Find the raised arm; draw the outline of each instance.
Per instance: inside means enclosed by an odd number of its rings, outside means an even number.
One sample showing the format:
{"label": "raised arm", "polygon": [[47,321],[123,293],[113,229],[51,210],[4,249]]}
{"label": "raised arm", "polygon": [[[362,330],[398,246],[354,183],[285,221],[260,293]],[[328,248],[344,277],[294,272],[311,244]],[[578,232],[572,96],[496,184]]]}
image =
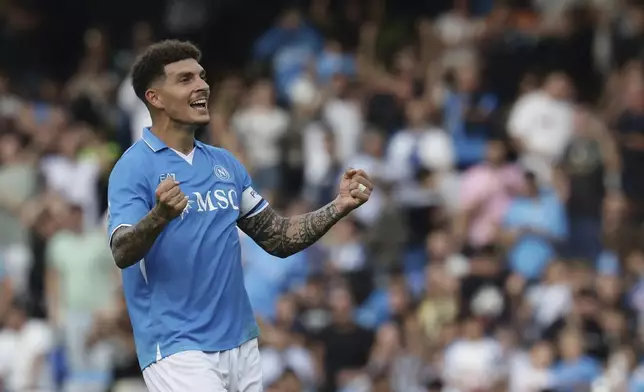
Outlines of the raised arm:
{"label": "raised arm", "polygon": [[267,252],[278,257],[287,257],[308,247],[318,240],[337,222],[345,215],[339,211],[335,201],[315,211],[305,214],[288,217],[280,216],[274,209],[269,206],[255,216],[241,220],[237,225]]}
{"label": "raised arm", "polygon": [[373,187],[366,173],[361,170],[350,169],[344,173],[340,185],[339,194],[334,201],[315,211],[305,214],[288,217],[281,216],[269,206],[256,215],[240,220],[237,225],[267,252],[275,256],[284,258],[294,254],[308,247],[317,241],[328,232],[331,227],[350,212],[368,200]]}
{"label": "raised arm", "polygon": [[[172,178],[168,178],[160,183],[156,190],[156,205],[135,224],[126,222],[136,221],[134,217],[123,218],[115,217],[110,206],[110,226],[116,226],[112,230],[110,245],[115,262],[118,267],[123,269],[135,264],[143,259],[167,224],[173,219],[180,215],[187,203],[187,199],[181,190],[178,183]],[[125,210],[129,206],[140,204],[135,196],[127,197],[132,192],[124,192],[122,197],[115,196],[112,198],[121,202],[113,210]],[[143,206],[137,209],[142,210]]]}

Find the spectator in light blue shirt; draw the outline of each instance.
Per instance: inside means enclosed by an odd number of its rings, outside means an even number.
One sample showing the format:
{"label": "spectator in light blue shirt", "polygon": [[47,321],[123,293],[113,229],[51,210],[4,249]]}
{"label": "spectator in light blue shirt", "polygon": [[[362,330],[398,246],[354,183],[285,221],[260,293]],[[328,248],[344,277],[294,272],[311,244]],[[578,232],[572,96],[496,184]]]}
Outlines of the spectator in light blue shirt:
{"label": "spectator in light blue shirt", "polygon": [[357,308],[354,314],[354,319],[356,323],[364,328],[369,329],[376,330],[385,323],[392,320],[400,320],[412,297],[407,283],[403,274],[394,273],[390,277],[386,287],[374,290],[361,306]]}
{"label": "spectator in light blue shirt", "polygon": [[598,274],[608,276],[619,276],[620,272],[620,264],[618,256],[614,251],[609,250],[605,250],[601,252],[596,261],[596,269]]}
{"label": "spectator in light blue shirt", "polygon": [[298,9],[290,9],[283,13],[277,24],[264,33],[254,44],[253,53],[254,59],[258,61],[267,61],[272,63],[278,96],[283,100],[290,86],[315,58],[322,48],[323,42],[321,35],[304,21]]}
{"label": "spectator in light blue shirt", "polygon": [[390,319],[389,300],[387,290],[383,289],[378,289],[373,291],[369,297],[365,301],[355,312],[355,320],[358,325],[368,329],[376,329]]}
{"label": "spectator in light blue shirt", "polygon": [[561,334],[559,341],[559,348],[561,359],[552,369],[552,385],[553,389],[563,392],[572,392],[580,390],[587,390],[595,379],[599,377],[602,372],[602,368],[596,360],[584,354],[582,335],[575,330],[569,330]]}
{"label": "spectator in light blue shirt", "polygon": [[449,92],[446,98],[444,109],[445,128],[452,136],[459,167],[465,168],[480,162],[485,158],[487,139],[491,132],[490,125],[492,116],[498,105],[498,98],[494,95],[480,90],[478,73],[475,67],[469,64],[460,68],[456,72],[455,90]]}
{"label": "spectator in light blue shirt", "polygon": [[242,236],[241,241],[245,285],[253,309],[256,314],[265,319],[273,319],[275,311],[275,306],[280,295],[287,291],[291,291],[304,285],[308,276],[307,250],[298,253],[283,259],[278,258],[263,251],[250,237]]}
{"label": "spectator in light blue shirt", "polygon": [[640,365],[635,368],[631,375],[629,382],[629,387],[628,392],[644,392],[644,365]]}
{"label": "spectator in light blue shirt", "polygon": [[567,223],[564,207],[555,192],[549,189],[539,189],[534,173],[526,173],[526,186],[524,194],[515,197],[511,203],[505,216],[503,224],[503,237],[509,247],[508,258],[510,269],[529,280],[539,279],[545,268],[555,255],[556,244],[565,238],[568,232]]}
{"label": "spectator in light blue shirt", "polygon": [[316,67],[318,82],[322,85],[326,85],[331,82],[334,75],[339,74],[350,76],[354,76],[356,72],[355,56],[352,54],[343,53],[341,44],[335,40],[331,39],[326,42],[324,49],[317,58],[316,63]]}

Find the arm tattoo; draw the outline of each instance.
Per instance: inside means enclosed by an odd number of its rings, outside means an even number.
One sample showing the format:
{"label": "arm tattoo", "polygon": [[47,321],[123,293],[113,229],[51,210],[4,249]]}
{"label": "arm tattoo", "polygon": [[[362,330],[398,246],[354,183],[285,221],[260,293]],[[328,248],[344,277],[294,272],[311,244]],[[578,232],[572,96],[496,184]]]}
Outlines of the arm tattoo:
{"label": "arm tattoo", "polygon": [[119,228],[114,234],[111,241],[111,249],[116,264],[119,268],[123,269],[135,264],[139,261],[144,258],[147,253],[153,245],[155,241],[168,222],[153,210],[134,226]]}
{"label": "arm tattoo", "polygon": [[283,217],[279,215],[269,206],[257,215],[239,221],[238,226],[266,251],[275,256],[284,258],[294,254],[308,247],[317,241],[336,223],[344,216],[338,210],[336,204],[332,202],[316,211],[301,215],[289,217]]}

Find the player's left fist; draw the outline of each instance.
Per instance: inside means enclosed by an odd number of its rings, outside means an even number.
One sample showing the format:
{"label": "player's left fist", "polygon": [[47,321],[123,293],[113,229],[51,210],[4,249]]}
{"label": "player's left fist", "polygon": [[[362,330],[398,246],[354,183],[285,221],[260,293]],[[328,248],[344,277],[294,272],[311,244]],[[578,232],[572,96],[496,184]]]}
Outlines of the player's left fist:
{"label": "player's left fist", "polygon": [[339,212],[346,214],[356,208],[368,201],[373,189],[373,186],[369,177],[364,170],[350,168],[344,172],[341,179],[339,189],[339,193],[336,201]]}

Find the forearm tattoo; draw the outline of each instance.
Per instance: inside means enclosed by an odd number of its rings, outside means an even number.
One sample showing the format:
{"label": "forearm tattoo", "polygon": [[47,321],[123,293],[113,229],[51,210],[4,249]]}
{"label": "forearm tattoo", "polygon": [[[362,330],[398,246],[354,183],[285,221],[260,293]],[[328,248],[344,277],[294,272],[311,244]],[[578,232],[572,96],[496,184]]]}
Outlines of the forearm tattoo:
{"label": "forearm tattoo", "polygon": [[144,258],[147,253],[153,245],[155,241],[168,222],[151,210],[140,222],[133,226],[119,228],[114,234],[111,241],[111,247],[113,256],[117,266],[123,269],[135,264],[139,261]]}
{"label": "forearm tattoo", "polygon": [[308,247],[320,239],[336,223],[343,217],[334,203],[330,203],[316,211],[305,214],[289,217],[280,216],[269,206],[257,215],[239,221],[238,226],[266,251],[271,254],[278,257],[288,257]]}

